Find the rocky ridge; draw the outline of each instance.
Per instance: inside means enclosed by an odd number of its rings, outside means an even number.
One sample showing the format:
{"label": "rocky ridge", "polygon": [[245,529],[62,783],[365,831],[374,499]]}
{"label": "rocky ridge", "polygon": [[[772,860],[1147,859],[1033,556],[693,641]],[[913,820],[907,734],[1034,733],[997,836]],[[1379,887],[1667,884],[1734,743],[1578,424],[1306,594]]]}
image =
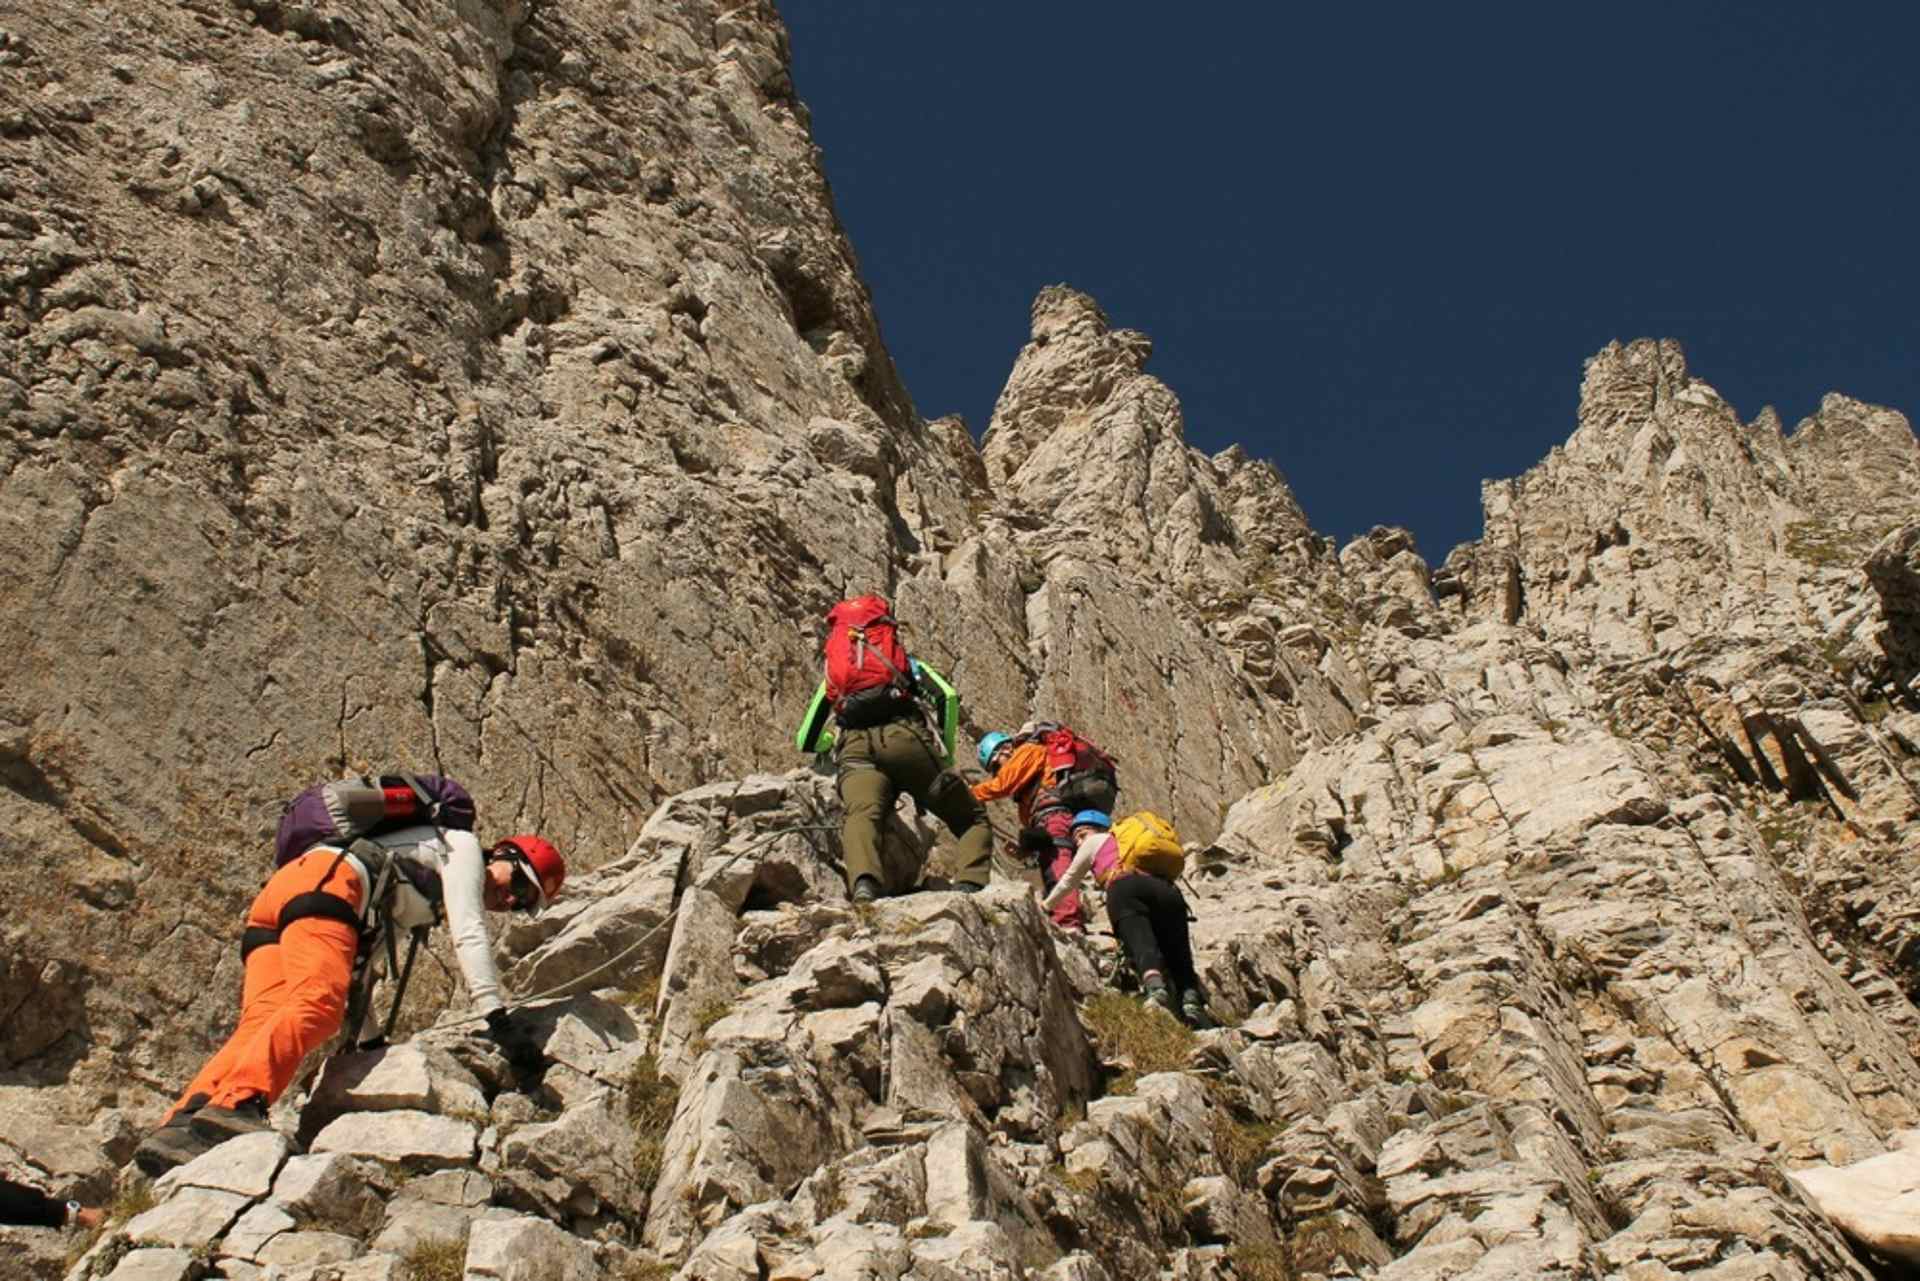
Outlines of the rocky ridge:
{"label": "rocky ridge", "polygon": [[[1920,1101],[1914,967],[1920,449],[1901,415],[1835,396],[1789,435],[1769,413],[1745,426],[1667,341],[1612,346],[1589,363],[1574,435],[1531,473],[1485,488],[1486,535],[1431,571],[1402,530],[1380,529],[1339,549],[1312,531],[1272,466],[1185,446],[1178,398],[1145,370],[1151,344],[1069,288],[1048,289],[979,448],[957,420],[920,421],[890,364],[791,88],[778,16],[760,4],[464,4],[430,22],[392,0],[190,0],[124,15],[34,7],[0,32],[0,375],[4,636],[17,661],[0,699],[0,843],[18,876],[1,889],[0,1157],[45,1185],[105,1198],[137,1130],[228,1022],[239,973],[228,923],[255,888],[277,801],[317,772],[402,759],[471,781],[489,828],[541,827],[597,869],[551,914],[506,936],[516,992],[550,991],[547,1073],[520,1081],[460,1025],[444,983],[416,994],[412,1041],[377,1060],[340,1059],[280,1116],[283,1136],[217,1151],[101,1239],[77,1276],[394,1278],[419,1247],[451,1242],[469,1275],[600,1277],[1812,1277],[1885,1275],[1815,1208],[1823,1167],[1896,1162]],[[1040,712],[1069,718],[1120,751],[1129,803],[1167,810],[1194,841],[1196,936],[1223,1029],[1148,1065],[1111,1017],[1103,948],[1054,935],[1017,888],[846,906],[832,830],[821,778],[771,775],[814,678],[812,623],[844,589],[893,593],[918,650],[958,678],[972,734]],[[931,837],[903,812],[896,856]]]}

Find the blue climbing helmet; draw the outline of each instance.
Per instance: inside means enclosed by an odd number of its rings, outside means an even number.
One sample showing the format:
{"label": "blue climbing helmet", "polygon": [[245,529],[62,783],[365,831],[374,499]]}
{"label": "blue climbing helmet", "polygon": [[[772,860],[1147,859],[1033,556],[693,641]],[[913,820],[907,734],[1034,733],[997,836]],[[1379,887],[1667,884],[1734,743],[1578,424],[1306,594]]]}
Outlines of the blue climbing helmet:
{"label": "blue climbing helmet", "polygon": [[1073,815],[1070,821],[1070,827],[1090,826],[1105,830],[1111,828],[1111,817],[1105,812],[1091,809],[1081,811]]}
{"label": "blue climbing helmet", "polygon": [[978,751],[978,759],[982,769],[991,769],[991,759],[995,751],[1003,744],[1009,741],[1009,735],[998,731],[986,734],[980,741]]}

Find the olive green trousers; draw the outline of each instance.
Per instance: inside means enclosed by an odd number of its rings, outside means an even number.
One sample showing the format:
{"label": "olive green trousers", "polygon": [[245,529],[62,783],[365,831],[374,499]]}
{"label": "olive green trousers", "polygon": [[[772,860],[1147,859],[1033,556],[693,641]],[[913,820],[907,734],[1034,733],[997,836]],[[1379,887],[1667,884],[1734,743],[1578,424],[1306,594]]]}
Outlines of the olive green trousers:
{"label": "olive green trousers", "polygon": [[901,790],[908,792],[922,811],[938,815],[958,841],[956,881],[985,886],[990,875],[992,833],[983,807],[957,772],[943,766],[927,729],[913,721],[902,719],[863,729],[841,730],[838,737],[839,789],[844,811],[842,846],[849,888],[864,874],[886,884],[880,857],[881,826]]}

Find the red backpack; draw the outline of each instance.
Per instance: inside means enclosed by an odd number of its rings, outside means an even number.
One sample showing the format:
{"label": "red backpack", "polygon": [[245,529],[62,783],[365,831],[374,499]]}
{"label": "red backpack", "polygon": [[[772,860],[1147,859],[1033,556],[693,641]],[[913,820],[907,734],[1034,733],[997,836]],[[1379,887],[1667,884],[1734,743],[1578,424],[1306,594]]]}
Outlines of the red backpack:
{"label": "red backpack", "polygon": [[1113,805],[1118,787],[1117,766],[1112,757],[1090,740],[1059,722],[1043,721],[1035,724],[1029,732],[1016,738],[1016,742],[1038,742],[1046,751],[1045,786],[1051,789],[1060,802],[1071,808],[1107,809]]}
{"label": "red backpack", "polygon": [[842,726],[858,728],[892,719],[912,707],[913,687],[911,660],[897,638],[897,623],[885,598],[868,595],[839,602],[827,615],[828,632],[824,644],[827,698]]}
{"label": "red backpack", "polygon": [[1070,728],[1058,722],[1040,721],[1029,732],[1016,738],[1016,742],[1038,742],[1047,752],[1046,771],[1049,781],[1059,781],[1071,776],[1091,773],[1111,778],[1117,776],[1117,766],[1111,757],[1091,741]]}
{"label": "red backpack", "polygon": [[1117,771],[1114,761],[1098,746],[1069,728],[1060,726],[1045,734],[1041,740],[1047,751],[1047,766],[1049,773],[1058,779],[1089,772],[1110,777],[1115,776]]}

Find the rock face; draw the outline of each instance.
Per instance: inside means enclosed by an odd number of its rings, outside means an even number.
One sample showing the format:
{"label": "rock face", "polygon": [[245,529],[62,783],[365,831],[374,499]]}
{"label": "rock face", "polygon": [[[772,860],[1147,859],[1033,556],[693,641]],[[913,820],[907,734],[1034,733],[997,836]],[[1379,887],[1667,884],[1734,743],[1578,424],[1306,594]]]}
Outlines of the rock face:
{"label": "rock face", "polygon": [[[8,15],[0,51],[0,270],[8,304],[0,321],[0,642],[12,656],[0,700],[0,852],[41,876],[0,890],[7,926],[0,1068],[114,1089],[175,1079],[220,1026],[238,967],[230,929],[258,882],[279,805],[317,776],[396,765],[454,773],[477,794],[485,831],[542,830],[586,867],[624,851],[655,804],[691,786],[790,760],[790,735],[817,678],[817,620],[846,591],[891,592],[921,652],[959,680],[972,734],[1048,714],[1125,741],[1130,791],[1208,836],[1231,801],[1352,721],[1364,680],[1279,635],[1290,618],[1249,613],[1227,649],[1211,644],[1205,594],[1238,591],[1235,549],[1332,566],[1270,467],[1187,451],[1170,392],[1138,373],[1144,342],[1110,334],[1088,299],[1050,291],[993,439],[1036,438],[1057,417],[1072,421],[1020,477],[996,481],[959,423],[919,421],[887,355],[787,75],[785,31],[769,7],[702,0],[464,3],[428,22],[396,0],[196,0],[128,15],[36,3]],[[1094,431],[1126,442],[1107,472],[1053,503],[1049,462]],[[1091,509],[1096,479],[1151,496],[1134,528],[1050,522]],[[1142,536],[1154,554],[1113,563],[1112,550]],[[149,1033],[150,1008],[181,1012]]]}
{"label": "rock face", "polygon": [[[1529,474],[1485,488],[1486,534],[1431,570],[1404,531],[1382,526],[1340,548],[1313,532],[1273,466],[1186,446],[1178,398],[1146,370],[1151,344],[1068,287],[1048,288],[980,446],[957,420],[921,421],[888,358],[786,71],[786,33],[769,7],[689,0],[460,3],[426,17],[396,0],[193,0],[167,7],[27,6],[0,29],[0,637],[11,657],[0,708],[0,1166],[55,1193],[106,1202],[138,1133],[233,1018],[239,912],[260,883],[279,802],[318,775],[393,763],[454,773],[479,797],[483,832],[541,829],[574,860],[567,895],[499,939],[549,1058],[528,1077],[475,1036],[447,982],[420,978],[394,1048],[333,1058],[280,1111],[282,1133],[229,1143],[126,1203],[71,1276],[388,1281],[436,1267],[487,1278],[1465,1278],[1868,1277],[1912,1238],[1858,1204],[1910,1192],[1903,1135],[1919,1125],[1920,447],[1901,415],[1834,395],[1789,435],[1770,413],[1744,425],[1667,341],[1613,345],[1590,361],[1573,436]],[[835,598],[887,591],[917,652],[956,679],[969,738],[1037,715],[1070,720],[1121,758],[1124,805],[1167,812],[1189,839],[1197,957],[1222,1029],[1130,1040],[1108,940],[1057,934],[1007,871],[978,897],[935,889],[944,836],[904,805],[887,831],[888,900],[864,910],[845,901],[832,775],[798,768],[788,737],[816,680],[814,624]],[[40,1276],[62,1272],[60,1243],[15,1233]]]}

